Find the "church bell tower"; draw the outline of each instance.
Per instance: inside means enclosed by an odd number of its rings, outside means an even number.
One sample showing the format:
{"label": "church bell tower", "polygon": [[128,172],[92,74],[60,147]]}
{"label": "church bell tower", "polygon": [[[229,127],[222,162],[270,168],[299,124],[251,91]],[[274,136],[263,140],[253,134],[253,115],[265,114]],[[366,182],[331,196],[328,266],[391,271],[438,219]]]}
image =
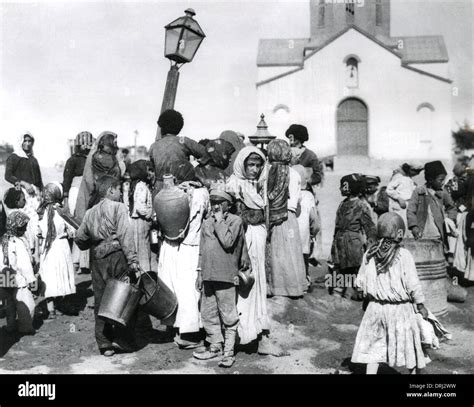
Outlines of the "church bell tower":
{"label": "church bell tower", "polygon": [[310,9],[311,45],[318,46],[344,29],[348,26],[354,25],[379,39],[384,42],[390,38],[390,0],[310,0]]}

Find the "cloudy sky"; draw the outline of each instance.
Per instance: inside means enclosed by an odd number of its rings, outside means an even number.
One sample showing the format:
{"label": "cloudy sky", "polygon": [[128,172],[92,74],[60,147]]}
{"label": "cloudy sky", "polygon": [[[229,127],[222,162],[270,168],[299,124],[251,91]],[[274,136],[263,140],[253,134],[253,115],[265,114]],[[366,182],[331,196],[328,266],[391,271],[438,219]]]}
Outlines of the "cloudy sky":
{"label": "cloudy sky", "polygon": [[[139,131],[138,144],[150,145],[156,133],[156,120],[161,104],[169,63],[163,55],[165,25],[183,14],[184,9],[191,7],[197,11],[196,18],[207,35],[193,62],[182,67],[176,106],[186,118],[183,134],[196,139],[217,137],[223,129],[234,129],[248,135],[254,133],[258,118],[255,83],[257,78],[256,59],[258,39],[262,38],[309,37],[309,1],[231,1],[227,0],[183,1],[78,1],[0,2],[1,15],[0,28],[0,140],[12,142],[24,131],[31,131],[37,138],[36,153],[40,160],[58,161],[64,159],[67,149],[64,141],[82,130],[89,130],[95,135],[106,129],[118,132],[121,145],[133,143],[134,129]],[[473,0],[392,0],[392,35],[444,35],[451,62],[451,76],[459,90],[459,95],[453,98],[453,127],[467,119],[474,121],[473,107],[472,40]]]}

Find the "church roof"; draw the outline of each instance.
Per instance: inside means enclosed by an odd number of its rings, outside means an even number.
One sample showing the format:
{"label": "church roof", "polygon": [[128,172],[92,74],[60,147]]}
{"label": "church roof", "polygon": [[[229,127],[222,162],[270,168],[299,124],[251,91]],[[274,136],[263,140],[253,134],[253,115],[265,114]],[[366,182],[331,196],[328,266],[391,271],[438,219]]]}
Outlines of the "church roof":
{"label": "church roof", "polygon": [[449,60],[447,50],[442,36],[407,36],[405,37],[396,37],[397,41],[403,41],[403,45],[397,49],[402,54],[402,62],[407,64],[412,63],[431,63],[448,62]]}
{"label": "church roof", "polygon": [[304,51],[309,42],[309,39],[304,39],[298,38],[296,39],[261,39],[259,42],[257,60],[257,66],[261,67],[282,66],[302,66],[304,61]]}
{"label": "church roof", "polygon": [[[259,43],[257,59],[257,67],[263,67],[286,66],[303,66],[305,58],[305,50],[312,51],[319,51],[351,28],[353,28],[374,40],[376,38],[355,26],[349,26],[327,40],[319,47],[314,47],[310,45],[310,39],[261,39]],[[390,38],[390,43],[385,44],[377,40],[379,44],[401,56],[402,64],[419,63],[434,63],[449,62],[448,53],[442,36],[407,36],[403,37],[394,37]],[[399,47],[394,48],[394,44],[398,44],[400,40],[404,43]]]}

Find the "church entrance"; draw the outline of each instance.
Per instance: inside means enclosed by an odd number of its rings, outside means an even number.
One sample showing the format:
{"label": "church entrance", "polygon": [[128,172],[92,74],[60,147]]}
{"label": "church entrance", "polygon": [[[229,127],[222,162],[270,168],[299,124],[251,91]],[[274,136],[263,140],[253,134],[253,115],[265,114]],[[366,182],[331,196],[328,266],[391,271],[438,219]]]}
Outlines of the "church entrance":
{"label": "church entrance", "polygon": [[337,155],[368,155],[368,110],[366,105],[360,100],[356,98],[348,98],[340,103],[337,110]]}

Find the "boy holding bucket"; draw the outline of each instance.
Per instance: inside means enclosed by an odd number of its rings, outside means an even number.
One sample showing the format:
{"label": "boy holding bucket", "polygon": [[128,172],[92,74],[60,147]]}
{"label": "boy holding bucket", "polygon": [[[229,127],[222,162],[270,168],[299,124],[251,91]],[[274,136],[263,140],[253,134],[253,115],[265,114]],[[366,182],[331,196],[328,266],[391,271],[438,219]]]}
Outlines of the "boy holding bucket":
{"label": "boy holding bucket", "polygon": [[97,316],[106,285],[108,279],[122,275],[130,270],[139,272],[133,229],[130,223],[126,205],[120,202],[121,196],[121,181],[109,175],[104,175],[97,181],[100,202],[87,211],[82,222],[76,234],[75,242],[81,250],[91,249],[91,272],[94,295],[95,335],[100,352],[105,356],[114,356],[115,350],[132,351],[135,347],[133,333],[131,327],[127,329],[112,326]]}
{"label": "boy holding bucket", "polygon": [[[212,214],[202,224],[200,254],[196,287],[202,293],[201,302],[201,315],[204,328],[206,332],[206,341],[210,344],[207,349],[198,350],[193,353],[194,357],[201,360],[211,359],[220,356],[222,352],[222,342],[224,342],[224,354],[219,363],[220,367],[231,367],[235,361],[234,354],[234,348],[239,320],[236,303],[236,287],[239,281],[238,275],[242,252],[244,245],[244,230],[241,218],[228,212],[233,199],[230,195],[221,189],[212,189],[210,195]],[[223,327],[225,338],[221,337]]]}

